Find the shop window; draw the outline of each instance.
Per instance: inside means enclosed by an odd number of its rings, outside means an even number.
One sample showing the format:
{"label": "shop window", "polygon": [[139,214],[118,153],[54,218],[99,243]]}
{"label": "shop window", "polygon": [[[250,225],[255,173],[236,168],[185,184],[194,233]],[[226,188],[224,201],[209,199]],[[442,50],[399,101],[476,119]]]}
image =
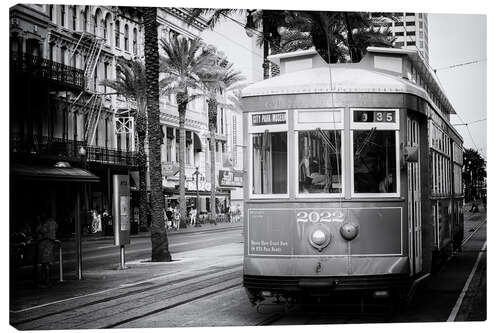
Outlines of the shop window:
{"label": "shop window", "polygon": [[333,130],[325,131],[319,129],[307,131],[299,131],[298,136],[298,187],[299,193],[342,193],[342,187],[341,139],[341,131],[335,131]]}
{"label": "shop window", "polygon": [[288,159],[287,152],[287,132],[267,132],[253,134],[252,141],[253,178],[253,194],[283,194],[287,193],[287,179],[288,175],[287,168]]}

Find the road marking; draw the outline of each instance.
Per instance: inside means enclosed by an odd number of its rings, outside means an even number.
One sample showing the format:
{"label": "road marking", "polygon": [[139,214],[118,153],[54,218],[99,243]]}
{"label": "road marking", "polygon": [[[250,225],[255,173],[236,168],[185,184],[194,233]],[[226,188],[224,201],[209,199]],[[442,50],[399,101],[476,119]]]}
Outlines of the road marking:
{"label": "road marking", "polygon": [[453,322],[455,319],[458,313],[464,298],[468,290],[470,284],[477,268],[481,258],[483,254],[486,247],[486,240],[478,256],[471,272],[468,278],[454,307],[447,320],[449,322]]}

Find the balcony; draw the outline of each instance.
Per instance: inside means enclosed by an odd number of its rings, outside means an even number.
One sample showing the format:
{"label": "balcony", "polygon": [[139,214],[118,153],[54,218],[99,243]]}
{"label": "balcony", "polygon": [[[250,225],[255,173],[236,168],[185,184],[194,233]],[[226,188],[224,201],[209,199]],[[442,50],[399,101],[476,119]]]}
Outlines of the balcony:
{"label": "balcony", "polygon": [[89,146],[83,141],[67,140],[60,138],[53,138],[45,136],[34,135],[30,140],[25,135],[24,137],[18,134],[11,134],[11,148],[13,153],[18,154],[24,154],[32,156],[49,157],[57,157],[57,159],[61,159],[80,160],[79,149],[83,146],[86,151],[86,161],[92,163],[121,166],[127,166],[132,167],[137,166],[137,158],[135,152],[123,151],[115,150],[102,147]]}
{"label": "balcony", "polygon": [[137,166],[137,158],[135,152],[122,151],[92,146],[86,146],[87,158],[87,162],[93,162],[103,164],[109,164],[125,166]]}
{"label": "balcony", "polygon": [[84,71],[76,68],[59,63],[46,59],[24,53],[11,52],[10,66],[12,73],[27,73],[36,77],[53,81],[57,83],[71,86],[78,89],[84,89],[85,85]]}

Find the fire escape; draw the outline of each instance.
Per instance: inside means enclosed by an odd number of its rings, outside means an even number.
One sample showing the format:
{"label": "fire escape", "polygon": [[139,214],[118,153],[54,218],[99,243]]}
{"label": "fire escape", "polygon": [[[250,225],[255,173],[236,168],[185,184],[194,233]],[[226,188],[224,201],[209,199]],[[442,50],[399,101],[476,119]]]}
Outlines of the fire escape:
{"label": "fire escape", "polygon": [[87,53],[87,57],[84,66],[84,88],[76,98],[71,105],[72,109],[75,108],[81,107],[84,113],[85,117],[83,140],[87,145],[91,145],[95,138],[97,128],[103,105],[103,96],[97,93],[94,79],[94,75],[97,69],[97,66],[104,43],[104,38],[95,35],[85,31],[79,33],[80,37],[76,45],[70,54],[70,58],[74,57],[76,50],[80,49],[80,53]]}

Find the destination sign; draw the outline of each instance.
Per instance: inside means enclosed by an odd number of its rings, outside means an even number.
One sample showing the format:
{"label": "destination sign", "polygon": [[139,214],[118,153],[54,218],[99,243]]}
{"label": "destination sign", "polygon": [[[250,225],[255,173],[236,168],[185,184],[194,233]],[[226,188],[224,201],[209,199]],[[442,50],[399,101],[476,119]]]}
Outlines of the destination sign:
{"label": "destination sign", "polygon": [[361,110],[357,111],[354,111],[354,116],[353,118],[354,122],[362,123],[366,122],[371,123],[369,122],[390,123],[395,123],[395,111],[387,111],[367,110]]}
{"label": "destination sign", "polygon": [[267,125],[286,124],[287,119],[286,114],[286,112],[280,112],[278,113],[270,113],[256,114],[252,115],[252,125],[256,126]]}

